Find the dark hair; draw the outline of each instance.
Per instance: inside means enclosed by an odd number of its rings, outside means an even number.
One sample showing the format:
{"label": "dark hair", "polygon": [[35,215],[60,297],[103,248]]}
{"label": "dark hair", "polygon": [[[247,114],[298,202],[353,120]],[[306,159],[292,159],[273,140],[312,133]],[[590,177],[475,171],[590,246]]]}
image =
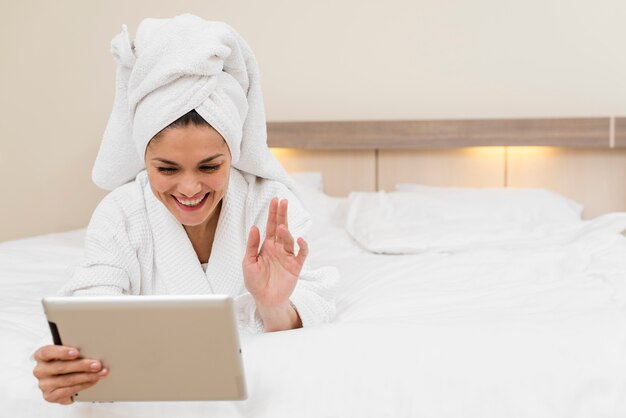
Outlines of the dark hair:
{"label": "dark hair", "polygon": [[163,132],[169,129],[176,128],[181,128],[186,127],[190,125],[197,126],[206,126],[211,127],[211,125],[198,114],[195,110],[192,110],[187,113],[168,125],[156,134],[153,138],[154,139],[158,138]]}

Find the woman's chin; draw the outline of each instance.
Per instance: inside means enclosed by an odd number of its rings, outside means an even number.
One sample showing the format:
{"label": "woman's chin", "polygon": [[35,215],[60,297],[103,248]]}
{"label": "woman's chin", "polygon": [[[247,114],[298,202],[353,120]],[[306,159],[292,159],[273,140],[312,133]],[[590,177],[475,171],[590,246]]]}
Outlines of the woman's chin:
{"label": "woman's chin", "polygon": [[196,212],[192,212],[181,210],[177,207],[170,208],[170,210],[179,223],[185,226],[190,227],[194,227],[207,224],[214,213],[215,212],[215,208],[212,202],[205,202],[208,204],[203,208]]}
{"label": "woman's chin", "polygon": [[200,225],[204,223],[208,219],[209,215],[203,216],[198,216],[199,214],[192,215],[186,214],[182,214],[178,213],[175,217],[182,225],[191,227]]}

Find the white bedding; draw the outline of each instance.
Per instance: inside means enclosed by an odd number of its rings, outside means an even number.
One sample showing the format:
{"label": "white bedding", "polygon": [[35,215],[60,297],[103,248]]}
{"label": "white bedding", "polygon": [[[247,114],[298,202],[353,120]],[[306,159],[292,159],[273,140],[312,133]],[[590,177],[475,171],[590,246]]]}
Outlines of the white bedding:
{"label": "white bedding", "polygon": [[338,316],[334,323],[318,327],[242,338],[250,399],[242,402],[76,404],[66,407],[44,403],[36,386],[29,354],[49,335],[39,298],[52,293],[67,279],[72,264],[81,255],[82,231],[0,243],[0,417],[257,417],[261,418],[302,417],[509,417],[618,418],[626,415],[626,239],[616,231],[615,224],[623,221],[626,214],[615,214],[598,221],[574,226],[556,242],[551,236],[520,240],[508,236],[508,246],[470,246],[454,252],[429,251],[412,255],[374,255],[352,240],[342,225],[346,201],[318,196],[308,201],[318,225],[310,238],[313,263],[337,265],[343,277],[338,292]]}

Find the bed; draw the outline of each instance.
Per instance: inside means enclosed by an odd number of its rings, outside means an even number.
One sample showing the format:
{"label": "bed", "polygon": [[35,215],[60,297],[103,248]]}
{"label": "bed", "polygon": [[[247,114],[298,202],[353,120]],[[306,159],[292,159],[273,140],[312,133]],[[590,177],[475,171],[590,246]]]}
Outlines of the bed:
{"label": "bed", "polygon": [[[309,236],[312,264],[337,266],[342,278],[337,291],[337,317],[333,323],[313,328],[259,335],[241,335],[250,399],[240,402],[212,402],[77,404],[67,407],[44,403],[31,373],[34,362],[28,356],[49,334],[39,301],[67,281],[75,260],[81,256],[84,229],[0,243],[0,416],[15,417],[346,417],[626,417],[626,223],[626,214],[612,193],[599,203],[597,195],[576,189],[580,196],[594,196],[594,212],[584,213],[589,204],[553,187],[513,187],[515,150],[458,151],[465,145],[486,146],[479,138],[483,128],[461,128],[459,138],[452,138],[454,122],[430,130],[447,133],[450,143],[435,153],[432,145],[402,146],[386,151],[380,139],[371,141],[371,148],[356,149],[348,139],[342,152],[336,140],[326,140],[330,147],[320,146],[319,138],[359,136],[358,126],[269,124],[274,146],[285,147],[307,138],[307,128],[316,132],[302,153],[278,149],[277,155],[290,170],[320,168],[314,172],[293,174],[304,202],[313,215],[314,227]],[[575,149],[593,160],[612,151],[624,156],[616,145],[615,120],[576,125],[574,132],[587,132]],[[533,131],[532,125],[501,126],[499,148],[533,144],[529,137],[505,133]],[[447,178],[448,184],[415,180],[421,169],[417,163],[435,159],[444,166],[433,179]],[[398,136],[420,137],[406,123]],[[571,136],[571,125],[561,123],[553,130]],[[604,122],[609,141],[600,147],[595,138],[604,133]],[[565,146],[554,133],[544,145]],[[394,122],[379,132],[399,132]],[[335,170],[349,170],[351,175],[332,177]],[[545,169],[541,181],[550,185],[550,171]],[[424,174],[432,177],[432,164]],[[538,128],[545,138],[545,124]],[[459,154],[473,161],[460,161]]]}

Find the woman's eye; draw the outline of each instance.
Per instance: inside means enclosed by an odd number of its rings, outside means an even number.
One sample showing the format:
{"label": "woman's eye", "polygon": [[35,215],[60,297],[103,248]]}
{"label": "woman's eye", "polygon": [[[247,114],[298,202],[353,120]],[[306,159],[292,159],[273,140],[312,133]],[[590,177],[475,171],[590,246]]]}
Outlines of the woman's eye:
{"label": "woman's eye", "polygon": [[199,168],[203,171],[208,172],[217,171],[220,167],[220,165],[213,165],[209,166],[202,166]]}
{"label": "woman's eye", "polygon": [[165,174],[172,174],[177,171],[176,170],[175,168],[165,167],[157,167],[158,171]]}

